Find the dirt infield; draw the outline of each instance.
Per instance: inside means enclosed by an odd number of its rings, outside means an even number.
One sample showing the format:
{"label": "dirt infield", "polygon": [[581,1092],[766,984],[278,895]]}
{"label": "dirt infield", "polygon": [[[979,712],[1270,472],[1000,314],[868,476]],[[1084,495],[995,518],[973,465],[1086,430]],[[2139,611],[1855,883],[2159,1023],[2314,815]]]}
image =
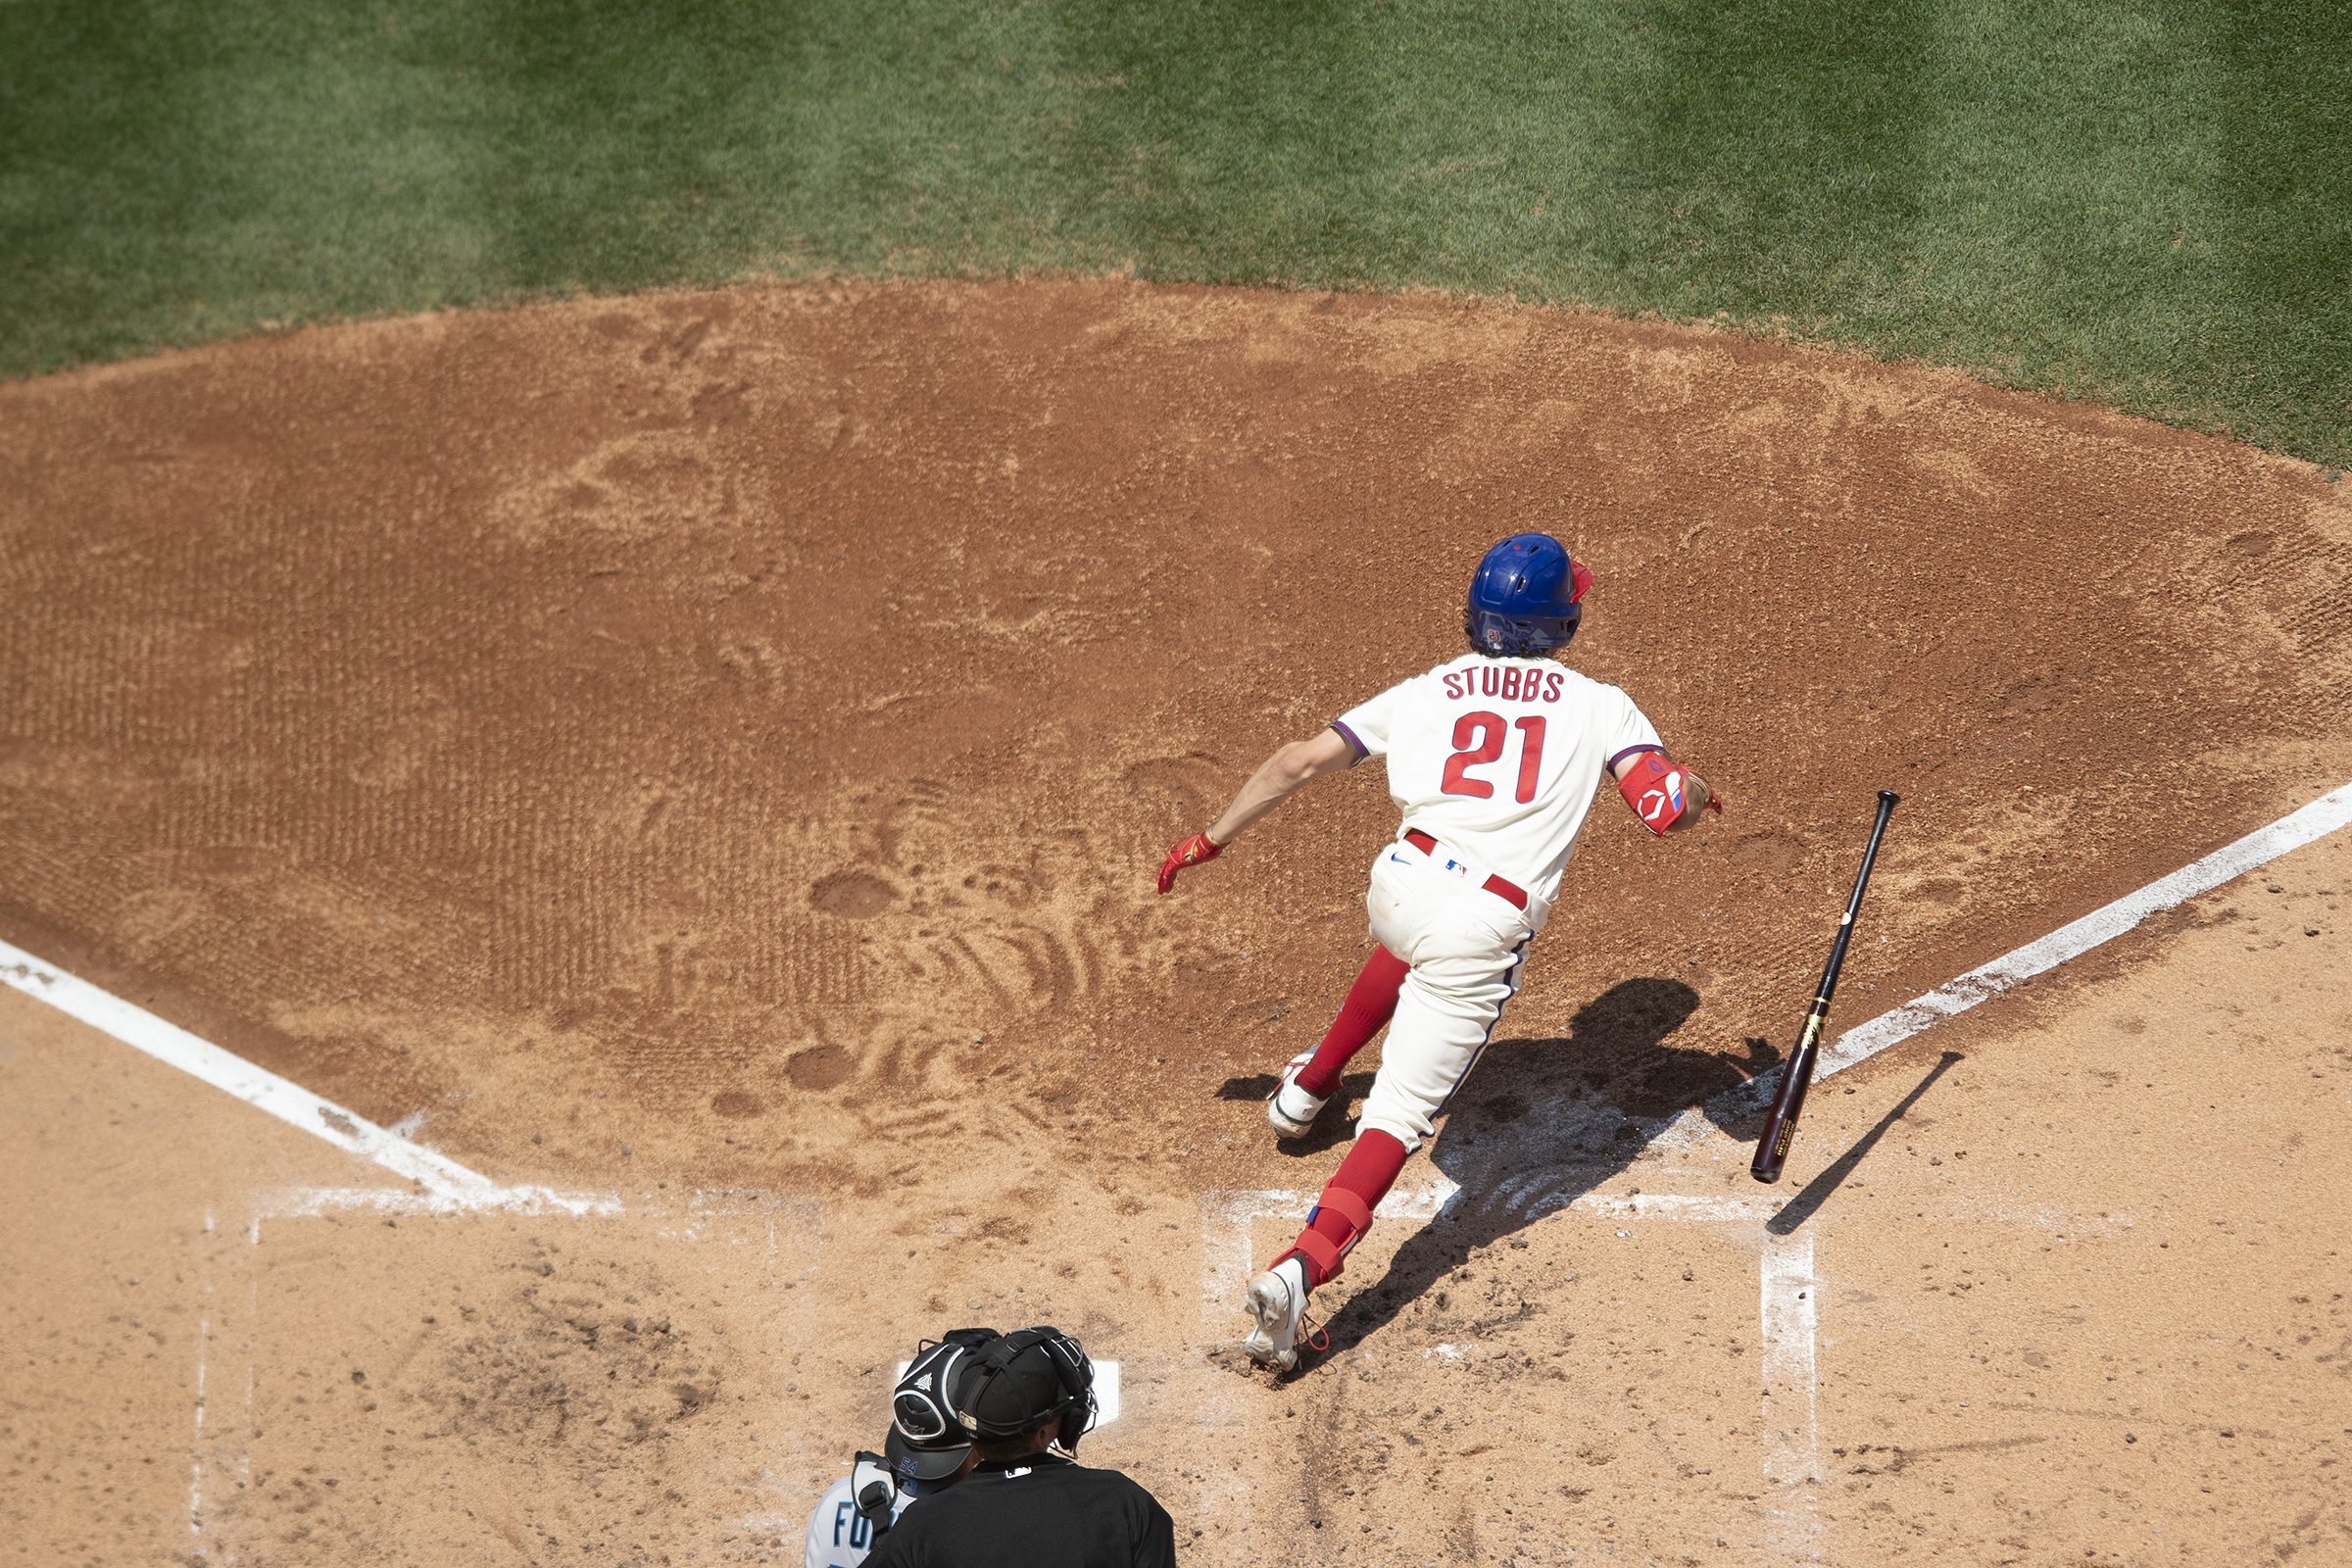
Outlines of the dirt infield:
{"label": "dirt infield", "polygon": [[[947,1320],[1054,1318],[1121,1358],[1133,1393],[1094,1450],[1142,1465],[1200,1558],[2229,1561],[2347,1549],[2339,1471],[2317,1445],[2350,1428],[2339,1261],[2337,851],[2315,846],[2031,1001],[1901,1048],[1824,1110],[1795,1192],[1952,1050],[1928,1093],[1801,1231],[1773,1240],[1759,1212],[1607,1221],[1612,1196],[1742,1201],[1737,1125],[1664,1152],[1658,1136],[1788,1044],[1880,787],[1904,791],[1840,1014],[1853,1022],[2105,902],[2352,777],[2352,499],[2304,464],[1949,377],[1684,330],[1441,302],[1132,287],[1118,282],[735,291],[368,323],[0,387],[0,935],[480,1170],[619,1196],[626,1212],[597,1220],[435,1219],[286,1195],[307,1184],[383,1185],[164,1165],[162,1221],[93,1175],[20,1227],[72,1236],[72,1204],[112,1200],[134,1230],[220,1221],[185,1289],[248,1293],[231,1321],[256,1374],[233,1449],[189,1502],[187,1414],[50,1367],[6,1435],[94,1455],[112,1443],[174,1475],[125,1540],[208,1561],[781,1559],[814,1490],[850,1450],[878,1441],[886,1363]],[[1255,1102],[1274,1064],[1318,1035],[1364,942],[1362,869],[1395,822],[1375,768],[1306,793],[1174,898],[1152,898],[1150,872],[1276,744],[1456,648],[1467,566],[1495,535],[1540,526],[1596,570],[1573,663],[1628,687],[1732,813],[1700,841],[1659,845],[1598,810],[1527,987],[1431,1161],[1464,1200],[1428,1227],[1385,1223],[1334,1301],[1334,1349],[1302,1380],[1273,1386],[1204,1358],[1239,1317],[1204,1300],[1226,1266],[1213,1195],[1313,1189],[1346,1134],[1336,1112],[1302,1149],[1274,1150]],[[1758,1411],[1758,1276],[1811,1280],[1789,1247],[1816,1230],[1839,1259],[1820,1312],[1818,1462]],[[2241,1011],[2230,1092],[2276,1091],[2231,1118],[2146,1114],[2117,1132],[2104,1095],[2171,1102],[2208,1080],[2195,1009]],[[2144,1354],[2133,1482],[2081,1446],[2106,1432],[2097,1355]],[[21,1507],[18,1529],[70,1559],[116,1560],[66,1479]],[[55,1300],[24,1264],[7,1282],[12,1339],[30,1314],[121,1318],[94,1276]],[[24,1106],[86,1104],[69,1064],[112,1059],[62,1037],[0,1063],[45,1076]],[[2274,1348],[2275,1388],[2190,1355],[2191,1321]],[[2006,1269],[2001,1313],[1944,1272],[1937,1224]],[[304,1498],[322,1454],[388,1499]],[[2267,1434],[2262,1461],[2192,1450],[2225,1423]],[[2292,1261],[2180,1227],[2274,1225]],[[2258,1146],[2279,1162],[2215,1191],[2207,1178]],[[2087,1499],[2101,1488],[2167,1497],[2162,1516]],[[56,1163],[112,1135],[85,1117]],[[359,1405],[403,1417],[356,1444]],[[1263,1253],[1279,1218],[1235,1221]]]}

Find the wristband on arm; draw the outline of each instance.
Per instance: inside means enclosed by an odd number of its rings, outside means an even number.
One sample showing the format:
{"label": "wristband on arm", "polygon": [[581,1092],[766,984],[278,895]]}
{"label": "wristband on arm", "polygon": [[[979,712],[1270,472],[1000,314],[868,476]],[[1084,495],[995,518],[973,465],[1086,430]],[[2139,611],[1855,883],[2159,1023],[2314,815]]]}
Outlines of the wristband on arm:
{"label": "wristband on arm", "polygon": [[1707,796],[1706,804],[1720,813],[1722,806],[1705,784],[1658,748],[1644,751],[1617,783],[1622,797],[1653,836],[1661,836],[1683,822],[1691,799],[1690,787]]}

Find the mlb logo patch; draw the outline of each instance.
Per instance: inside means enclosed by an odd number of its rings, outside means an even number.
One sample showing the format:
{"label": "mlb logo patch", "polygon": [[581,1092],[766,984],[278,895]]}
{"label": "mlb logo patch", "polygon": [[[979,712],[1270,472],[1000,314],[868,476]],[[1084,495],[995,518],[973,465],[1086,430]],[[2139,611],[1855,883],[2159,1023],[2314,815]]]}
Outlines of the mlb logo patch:
{"label": "mlb logo patch", "polygon": [[1447,858],[1444,864],[1445,869],[1458,876],[1466,876],[1470,874],[1470,869],[1466,864]]}

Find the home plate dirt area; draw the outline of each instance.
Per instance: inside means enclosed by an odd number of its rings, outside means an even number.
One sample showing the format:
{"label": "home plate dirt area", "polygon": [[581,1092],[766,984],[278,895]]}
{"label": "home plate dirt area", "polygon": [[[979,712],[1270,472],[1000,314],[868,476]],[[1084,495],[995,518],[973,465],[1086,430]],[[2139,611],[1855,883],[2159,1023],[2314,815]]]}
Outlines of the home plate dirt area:
{"label": "home plate dirt area", "polygon": [[[1817,1087],[1783,1184],[1748,1179],[1752,1122],[1719,1107],[1790,1047],[1882,787],[1902,792],[1835,1013],[1849,1027],[2132,891],[2352,779],[2352,486],[2247,448],[1924,371],[1681,328],[1453,301],[1163,288],[1119,282],[775,286],[313,329],[0,387],[0,938],[504,1184],[571,1197],[453,1205],[24,995],[0,989],[0,1102],[16,1200],[0,1212],[0,1563],[790,1563],[817,1493],[884,1430],[893,1364],[943,1328],[1056,1322],[1120,1370],[1120,1411],[1080,1449],[1151,1487],[1197,1563],[2218,1563],[2352,1561],[2352,1285],[2344,840],[2333,833]],[[1318,1037],[1363,955],[1363,873],[1396,821],[1377,765],[1319,782],[1164,900],[1151,873],[1272,748],[1456,650],[1466,572],[1494,538],[1543,528],[1596,573],[1570,663],[1627,688],[1730,804],[1701,835],[1658,843],[1603,800],[1495,1043],[1320,1309],[1329,1344],[1287,1379],[1239,1361],[1240,1293],[1336,1165],[1377,1046],[1309,1140],[1276,1148],[1261,1113],[1276,1066]]]}

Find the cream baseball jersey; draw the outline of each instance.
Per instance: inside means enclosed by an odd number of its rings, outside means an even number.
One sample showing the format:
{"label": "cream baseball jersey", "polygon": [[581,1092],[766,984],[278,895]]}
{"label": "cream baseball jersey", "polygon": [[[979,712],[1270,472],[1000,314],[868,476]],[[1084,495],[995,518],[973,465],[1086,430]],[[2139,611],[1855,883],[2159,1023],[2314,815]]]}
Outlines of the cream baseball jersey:
{"label": "cream baseball jersey", "polygon": [[1624,756],[1661,747],[1655,729],[1626,693],[1544,659],[1496,659],[1469,654],[1407,679],[1342,715],[1333,725],[1360,757],[1385,756],[1392,796],[1402,815],[1399,833],[1415,828],[1461,852],[1483,871],[1509,879],[1548,906],[1605,771]]}

